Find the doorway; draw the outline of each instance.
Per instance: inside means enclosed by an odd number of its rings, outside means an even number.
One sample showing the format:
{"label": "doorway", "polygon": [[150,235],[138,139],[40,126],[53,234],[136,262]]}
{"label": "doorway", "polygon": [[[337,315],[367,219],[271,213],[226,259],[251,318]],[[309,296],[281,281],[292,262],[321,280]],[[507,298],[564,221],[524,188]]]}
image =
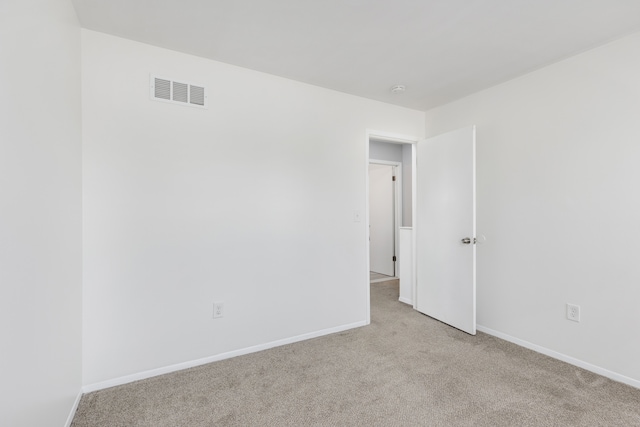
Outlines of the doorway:
{"label": "doorway", "polygon": [[[370,322],[370,282],[400,279],[400,301],[412,305],[413,295],[412,278],[402,280],[403,275],[413,270],[412,251],[413,240],[410,229],[413,216],[413,195],[414,145],[419,139],[407,136],[376,131],[367,131],[366,157],[367,161],[366,188],[366,204],[367,208],[366,223],[366,242],[368,275],[366,285],[366,303],[367,323]],[[369,168],[372,164],[375,170],[378,166],[395,171],[390,176],[396,176],[396,180],[391,182],[395,191],[393,197],[395,205],[392,209],[393,223],[391,230],[392,238],[394,251],[389,252],[392,260],[395,254],[395,269],[384,276],[378,276],[374,272],[380,269],[372,255],[370,235],[373,241],[373,251],[375,251],[376,237],[369,233],[375,233],[375,229],[371,229],[372,221],[376,222],[375,213],[371,212],[371,202],[375,203],[375,195],[370,193],[372,182]],[[403,236],[405,245],[408,241],[409,250],[404,250],[404,259],[401,250],[403,243]],[[386,261],[390,255],[383,255]]]}
{"label": "doorway", "polygon": [[[420,312],[473,335],[476,330],[476,263],[475,190],[475,126],[469,126],[419,141],[413,138],[367,130],[367,166],[370,161],[373,143],[379,141],[395,144],[407,144],[411,151],[411,212],[416,221],[415,227],[403,227],[404,242],[396,268],[400,270],[400,287],[408,282],[412,291],[411,300],[402,300],[402,289],[399,300],[410,304]],[[366,313],[368,324],[370,320],[370,286],[367,281],[366,293],[367,297]],[[369,174],[367,170],[367,207],[369,207]],[[367,232],[366,247],[369,262],[370,241]],[[413,273],[408,281],[402,280],[403,273]],[[420,264],[417,264],[417,248],[420,252]],[[369,226],[369,210],[367,210],[366,225]],[[419,198],[416,189],[418,184],[421,189]],[[417,218],[418,208],[421,214]]]}

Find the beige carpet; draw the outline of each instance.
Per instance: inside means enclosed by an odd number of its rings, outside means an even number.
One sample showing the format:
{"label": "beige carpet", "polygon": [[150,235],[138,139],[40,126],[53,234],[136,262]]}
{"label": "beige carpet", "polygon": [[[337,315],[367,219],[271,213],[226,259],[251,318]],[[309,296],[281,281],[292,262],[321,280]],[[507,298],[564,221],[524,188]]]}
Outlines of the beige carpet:
{"label": "beige carpet", "polygon": [[640,426],[640,391],[481,333],[473,337],[424,316],[398,301],[397,280],[372,285],[372,324],[366,327],[256,353],[85,395],[82,399],[73,423],[73,427],[96,426],[365,426]]}
{"label": "beige carpet", "polygon": [[370,281],[372,282],[376,282],[390,280],[394,279],[394,277],[379,273],[371,271],[370,272]]}

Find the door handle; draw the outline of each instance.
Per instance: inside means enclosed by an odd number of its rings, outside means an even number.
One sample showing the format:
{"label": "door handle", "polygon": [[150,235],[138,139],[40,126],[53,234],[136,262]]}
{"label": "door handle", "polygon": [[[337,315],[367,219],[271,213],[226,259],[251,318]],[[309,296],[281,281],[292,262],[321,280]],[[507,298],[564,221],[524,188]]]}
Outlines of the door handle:
{"label": "door handle", "polygon": [[[467,237],[464,238],[460,241],[464,244],[471,244],[471,239]],[[473,242],[475,245],[476,241],[476,238],[473,238]]]}

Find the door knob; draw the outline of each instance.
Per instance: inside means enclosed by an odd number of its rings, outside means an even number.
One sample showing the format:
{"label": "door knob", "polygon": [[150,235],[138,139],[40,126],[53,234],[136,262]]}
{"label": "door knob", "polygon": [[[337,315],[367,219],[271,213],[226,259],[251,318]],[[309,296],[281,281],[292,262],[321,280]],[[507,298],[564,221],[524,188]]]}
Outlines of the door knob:
{"label": "door knob", "polygon": [[[464,244],[471,244],[471,239],[467,237],[464,238],[460,241]],[[476,241],[476,238],[473,238],[473,242],[475,245]]]}

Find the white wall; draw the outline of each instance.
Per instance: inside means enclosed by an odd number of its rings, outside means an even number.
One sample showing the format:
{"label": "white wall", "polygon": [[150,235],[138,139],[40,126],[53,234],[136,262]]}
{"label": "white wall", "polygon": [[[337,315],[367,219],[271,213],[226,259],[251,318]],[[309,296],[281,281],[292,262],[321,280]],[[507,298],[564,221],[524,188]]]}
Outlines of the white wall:
{"label": "white wall", "polygon": [[0,426],[63,426],[81,389],[81,196],[80,31],[75,12],[68,0],[3,0],[0,4],[0,127],[0,298]]}
{"label": "white wall", "polygon": [[[419,136],[424,130],[424,114],[200,58],[83,30],[83,81],[84,239],[84,384],[91,385],[116,378],[324,330],[362,324],[366,318],[368,279],[365,222],[354,222],[354,211],[366,212],[366,128]],[[208,111],[148,100],[149,73],[206,84],[210,92]],[[225,301],[225,318],[212,320],[212,301]]]}
{"label": "white wall", "polygon": [[402,145],[400,144],[388,143],[390,142],[376,141],[372,140],[369,144],[369,159],[390,161],[401,162],[403,161],[402,152]]}
{"label": "white wall", "polygon": [[410,305],[413,305],[414,276],[413,247],[413,229],[411,228],[401,227],[399,231],[399,258],[401,267],[399,274],[399,301],[403,302]]}
{"label": "white wall", "polygon": [[[432,135],[471,124],[477,124],[477,154],[478,232],[487,236],[487,243],[478,247],[478,322],[485,327],[630,378],[640,382],[640,341],[638,337],[640,284],[640,190],[640,142],[640,35],[636,34],[427,113],[427,134]],[[566,302],[578,304],[582,309],[582,320],[579,324],[564,319]]]}
{"label": "white wall", "polygon": [[412,227],[412,188],[413,176],[412,148],[412,144],[402,144],[402,158],[403,168],[402,175],[403,173],[402,181],[403,185],[402,194],[403,205],[402,220],[402,226],[407,227]]}

